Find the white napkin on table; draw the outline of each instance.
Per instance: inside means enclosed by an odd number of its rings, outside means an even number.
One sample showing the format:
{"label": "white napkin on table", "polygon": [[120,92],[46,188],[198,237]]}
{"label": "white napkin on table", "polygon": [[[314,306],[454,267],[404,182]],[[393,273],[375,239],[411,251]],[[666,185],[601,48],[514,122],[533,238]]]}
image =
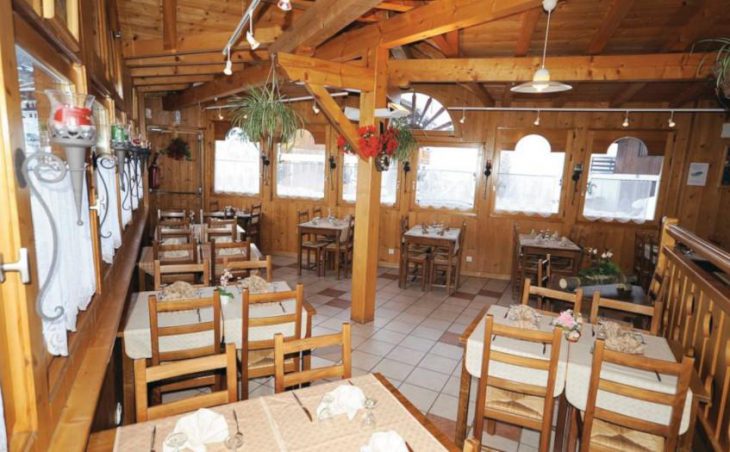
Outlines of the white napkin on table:
{"label": "white napkin on table", "polygon": [[[327,417],[333,417],[342,414],[347,414],[349,421],[354,418],[358,410],[362,409],[366,398],[362,390],[356,386],[350,385],[341,385],[324,395],[320,403],[317,408],[317,416],[319,420]],[[329,411],[328,415],[325,411]]]}
{"label": "white napkin on table", "polygon": [[372,434],[367,445],[361,447],[361,452],[407,452],[408,450],[404,439],[395,431],[388,431],[384,432],[376,432]]}
{"label": "white napkin on table", "polygon": [[[211,443],[222,443],[229,436],[228,427],[224,416],[208,409],[200,409],[189,415],[180,418],[176,423],[173,433],[181,432],[186,434],[187,441],[181,450],[189,449],[195,452],[206,452],[206,444]],[[164,445],[163,452],[175,452],[174,450]]]}

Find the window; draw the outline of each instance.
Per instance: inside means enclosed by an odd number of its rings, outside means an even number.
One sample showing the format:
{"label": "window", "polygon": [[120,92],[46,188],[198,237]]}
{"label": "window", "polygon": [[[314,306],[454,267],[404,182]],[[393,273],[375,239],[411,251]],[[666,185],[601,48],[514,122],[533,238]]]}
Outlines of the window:
{"label": "window", "polygon": [[474,206],[474,201],[476,185],[476,174],[478,166],[479,152],[479,147],[460,147],[427,146],[419,148],[416,193],[416,202],[418,206],[462,210],[471,210]]}
{"label": "window", "polygon": [[316,199],[324,199],[325,164],[326,156],[325,145],[316,144],[313,135],[306,130],[300,129],[293,143],[289,146],[280,144],[278,148],[277,173],[277,195],[281,197],[292,197]]}
{"label": "window", "polygon": [[553,215],[559,212],[562,181],[565,158],[565,152],[558,152],[552,151],[550,143],[542,136],[533,134],[525,136],[518,141],[512,150],[500,149],[500,155],[499,168],[496,181],[495,211],[499,212],[535,214],[543,216]]}
{"label": "window", "polygon": [[[345,202],[355,202],[356,198],[357,176],[357,164],[360,157],[350,154],[344,154],[343,175],[343,188],[342,197]],[[397,175],[399,166],[397,161],[391,161],[391,165],[387,171],[381,173],[381,194],[380,196],[381,204],[390,206],[394,205],[396,201],[397,185]]]}
{"label": "window", "polygon": [[412,112],[405,118],[408,123],[410,128],[424,130],[454,132],[453,122],[445,106],[431,96],[420,93],[413,92],[401,95],[400,104]]}
{"label": "window", "polygon": [[591,219],[604,219],[641,222],[653,220],[655,217],[663,159],[663,155],[650,155],[649,150],[644,142],[636,138],[626,137],[615,141],[608,148],[605,153],[591,154],[586,194],[583,211],[585,217]]}
{"label": "window", "polygon": [[257,145],[240,136],[229,134],[225,140],[216,140],[214,156],[214,192],[219,193],[231,193],[254,196],[260,194],[260,153]]}

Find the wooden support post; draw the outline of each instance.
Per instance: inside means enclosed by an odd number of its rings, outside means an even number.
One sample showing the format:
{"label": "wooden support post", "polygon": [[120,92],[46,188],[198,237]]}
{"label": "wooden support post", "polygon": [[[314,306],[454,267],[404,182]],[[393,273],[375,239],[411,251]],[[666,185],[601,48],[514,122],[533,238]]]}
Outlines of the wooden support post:
{"label": "wooden support post", "polygon": [[[374,320],[379,243],[381,174],[375,169],[374,158],[358,161],[356,206],[355,211],[355,232],[353,258],[351,319],[356,322],[365,323]],[[369,55],[369,65],[374,71],[374,87],[372,91],[360,93],[360,126],[375,124],[374,108],[385,107],[388,77],[387,69],[388,57],[388,50],[384,48],[376,48]]]}

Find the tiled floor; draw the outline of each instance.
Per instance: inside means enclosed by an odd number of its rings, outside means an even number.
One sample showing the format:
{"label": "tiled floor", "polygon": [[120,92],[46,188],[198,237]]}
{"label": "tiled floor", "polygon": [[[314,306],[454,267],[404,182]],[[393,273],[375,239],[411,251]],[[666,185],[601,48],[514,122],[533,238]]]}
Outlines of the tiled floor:
{"label": "tiled floor", "polygon": [[[371,324],[352,324],[353,375],[381,372],[417,407],[436,423],[435,424],[453,438],[457,409],[462,350],[458,343],[458,337],[483,307],[493,304],[508,304],[512,302],[507,280],[464,278],[458,292],[449,297],[443,289],[434,288],[431,292],[423,293],[417,283],[404,290],[398,288],[397,269],[382,268],[377,279],[376,318]],[[350,319],[351,282],[348,278],[337,282],[332,271],[325,278],[317,277],[315,272],[305,270],[300,278],[296,276],[296,258],[276,256],[274,260],[274,280],[286,280],[293,287],[298,282],[304,283],[306,299],[316,308],[313,335],[332,333],[340,329],[342,323]],[[500,424],[494,437],[485,435],[484,444],[503,451],[536,451],[538,433]],[[262,379],[251,383],[251,397],[273,393],[273,379]],[[339,360],[339,353],[328,350],[316,351],[313,366]],[[477,382],[472,381],[472,407]]]}

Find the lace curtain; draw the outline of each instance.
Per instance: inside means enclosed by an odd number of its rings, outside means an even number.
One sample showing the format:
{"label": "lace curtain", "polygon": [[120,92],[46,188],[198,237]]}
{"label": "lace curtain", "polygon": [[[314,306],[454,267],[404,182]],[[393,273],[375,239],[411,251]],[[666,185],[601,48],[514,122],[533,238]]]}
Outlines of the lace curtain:
{"label": "lace curtain", "polygon": [[[102,204],[106,205],[106,217],[100,229],[101,237],[101,245],[102,259],[111,265],[116,249],[120,247],[122,242],[120,224],[115,178],[115,164],[113,159],[101,157],[96,171],[97,179],[98,195]],[[105,212],[99,212],[103,218]]]}
{"label": "lace curtain", "polygon": [[121,205],[121,215],[122,225],[125,226],[130,223],[132,216],[132,197],[130,193],[130,180],[127,172],[129,169],[129,164],[124,164],[125,174],[119,174],[120,197]]}
{"label": "lace curtain", "polygon": [[56,225],[59,242],[54,245],[50,220],[37,197],[31,197],[31,204],[36,253],[38,277],[41,285],[47,279],[52,261],[54,246],[58,246],[58,259],[54,273],[48,282],[47,290],[42,302],[43,313],[53,316],[57,307],[62,307],[65,314],[56,320],[43,320],[43,334],[49,354],[68,356],[67,331],[75,331],[78,312],[86,309],[96,289],[96,283],[92,243],[88,217],[89,207],[85,180],[82,192],[82,225],[77,225],[77,215],[69,173],[63,179],[57,183],[45,183],[37,179],[35,175],[30,175],[42,198],[45,202]]}
{"label": "lace curtain", "polygon": [[139,199],[137,195],[138,180],[136,180],[135,166],[131,160],[126,161],[126,170],[128,175],[127,180],[129,183],[131,191],[129,196],[132,210],[136,210],[139,205]]}

